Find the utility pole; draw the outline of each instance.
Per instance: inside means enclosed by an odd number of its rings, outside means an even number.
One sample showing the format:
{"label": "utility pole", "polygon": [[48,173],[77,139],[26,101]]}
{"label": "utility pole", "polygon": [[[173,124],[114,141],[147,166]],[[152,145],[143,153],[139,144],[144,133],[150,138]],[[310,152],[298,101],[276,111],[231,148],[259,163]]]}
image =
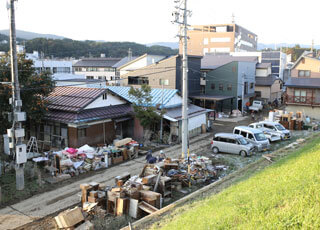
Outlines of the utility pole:
{"label": "utility pole", "polygon": [[13,111],[10,117],[12,121],[12,128],[7,130],[8,135],[11,140],[8,146],[11,148],[11,152],[14,157],[15,161],[16,179],[16,190],[24,190],[24,163],[26,163],[26,145],[22,143],[24,135],[24,129],[22,129],[22,124],[21,122],[26,120],[26,114],[23,112],[21,112],[22,102],[20,96],[20,91],[18,75],[18,70],[16,48],[16,39],[15,16],[15,9],[14,4],[15,0],[10,0],[10,2],[7,2],[7,7],[9,11],[10,29],[10,54],[11,66],[12,88],[12,97],[10,101]]}
{"label": "utility pole", "polygon": [[[172,14],[176,17],[174,22],[180,25],[180,33],[179,37],[181,41],[182,39],[183,44],[182,71],[182,94],[183,98],[182,107],[182,158],[184,158],[188,153],[188,68],[187,45],[187,28],[188,30],[187,18],[190,14],[191,12],[187,10],[187,0],[175,0],[175,3],[177,3],[176,9],[178,9],[178,11],[176,11]],[[180,22],[180,16],[181,16],[179,11],[183,11],[182,20],[182,22]]]}

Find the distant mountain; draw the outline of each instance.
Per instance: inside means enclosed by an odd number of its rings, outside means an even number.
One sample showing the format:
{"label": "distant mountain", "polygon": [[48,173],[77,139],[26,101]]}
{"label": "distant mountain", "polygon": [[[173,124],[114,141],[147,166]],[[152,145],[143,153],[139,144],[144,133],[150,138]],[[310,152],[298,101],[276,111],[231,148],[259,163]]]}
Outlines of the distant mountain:
{"label": "distant mountain", "polygon": [[[269,49],[273,49],[277,48],[277,49],[281,47],[293,47],[297,44],[280,43],[274,44],[270,44],[258,43],[258,50]],[[310,45],[300,44],[299,44],[301,48],[310,48]],[[316,49],[320,49],[320,45],[315,45],[314,48]]]}
{"label": "distant mountain", "polygon": [[156,43],[152,43],[146,44],[147,47],[156,46],[163,46],[168,47],[172,49],[179,49],[179,43],[177,42],[158,42]]}
{"label": "distant mountain", "polygon": [[[18,38],[29,40],[37,38],[41,38],[56,39],[65,39],[65,37],[55,35],[51,34],[43,34],[31,32],[19,30],[16,30],[16,37],[20,37]],[[9,30],[0,30],[0,34],[3,34],[9,36]]]}

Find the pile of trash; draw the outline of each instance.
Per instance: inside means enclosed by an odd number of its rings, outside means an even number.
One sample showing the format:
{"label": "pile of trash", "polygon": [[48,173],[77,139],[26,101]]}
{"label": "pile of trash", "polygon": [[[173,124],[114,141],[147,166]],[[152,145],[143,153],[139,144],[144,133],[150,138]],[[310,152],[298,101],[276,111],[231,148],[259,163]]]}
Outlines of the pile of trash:
{"label": "pile of trash", "polygon": [[[136,219],[155,212],[162,208],[163,204],[171,200],[176,192],[186,194],[190,192],[189,187],[194,184],[199,184],[207,182],[212,182],[218,179],[218,172],[224,170],[227,166],[214,166],[209,158],[193,154],[187,159],[156,158],[158,162],[151,164],[146,164],[139,175],[130,176],[130,173],[125,173],[116,177],[114,186],[110,187],[94,182],[80,185],[81,191],[81,209],[84,216],[97,215],[101,216],[108,215],[118,216],[127,215]],[[78,219],[82,221],[85,219],[81,215]]]}
{"label": "pile of trash", "polygon": [[63,150],[46,153],[46,158],[47,164],[46,169],[54,176],[65,174],[69,174],[70,176],[74,176],[94,170],[98,170],[102,168],[107,168],[112,165],[118,164],[126,160],[133,159],[138,156],[138,150],[139,144],[135,141],[130,138],[126,138],[126,139],[115,141],[113,145],[95,148],[85,145],[77,149],[68,147]]}

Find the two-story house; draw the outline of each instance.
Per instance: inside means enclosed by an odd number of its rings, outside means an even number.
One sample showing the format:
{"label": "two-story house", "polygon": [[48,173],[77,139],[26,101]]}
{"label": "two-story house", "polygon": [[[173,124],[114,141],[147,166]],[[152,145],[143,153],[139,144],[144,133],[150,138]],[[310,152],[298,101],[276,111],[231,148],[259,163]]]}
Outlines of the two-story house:
{"label": "two-story house", "polygon": [[280,104],[282,94],[282,88],[283,84],[282,80],[272,73],[271,67],[272,67],[271,63],[258,63],[256,67],[256,77],[255,90],[256,98],[259,99],[263,100],[265,102],[270,102],[272,103],[276,98]]}
{"label": "two-story house", "polygon": [[[201,70],[205,79],[205,95],[196,97],[193,99],[206,100],[205,107],[213,108],[217,110],[232,109],[237,109],[241,110],[243,105],[248,101],[253,99],[255,90],[255,80],[257,57],[235,57],[224,54],[208,54],[203,57],[201,64]],[[242,102],[242,93],[243,95],[244,102]],[[210,106],[206,105],[211,102]]]}
{"label": "two-story house", "polygon": [[320,119],[320,62],[319,58],[316,58],[313,53],[309,52],[304,52],[291,68],[291,76],[289,80],[285,83],[286,89],[286,98],[285,96],[286,110],[289,112],[295,112],[299,111],[304,112],[305,115],[313,118]]}

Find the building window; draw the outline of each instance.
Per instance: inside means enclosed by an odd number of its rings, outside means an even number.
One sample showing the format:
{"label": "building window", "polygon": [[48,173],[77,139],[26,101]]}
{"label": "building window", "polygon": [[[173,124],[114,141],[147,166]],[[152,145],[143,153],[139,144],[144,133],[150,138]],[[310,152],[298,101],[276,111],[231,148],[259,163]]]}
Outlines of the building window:
{"label": "building window", "polygon": [[227,89],[228,91],[232,91],[232,84],[228,84],[227,87]]}
{"label": "building window", "polygon": [[298,76],[301,77],[310,77],[311,73],[311,71],[309,70],[299,70],[298,72]]}
{"label": "building window", "polygon": [[103,100],[107,100],[107,93],[104,93],[102,97]]}
{"label": "building window", "polygon": [[159,79],[159,84],[162,85],[169,85],[169,80],[167,79]]}
{"label": "building window", "polygon": [[302,58],[301,62],[302,60],[302,64],[305,64],[305,58]]}
{"label": "building window", "polygon": [[141,85],[145,84],[148,85],[149,83],[149,81],[147,77],[128,77],[128,84],[131,85]]}
{"label": "building window", "polygon": [[86,137],[86,128],[81,128],[79,129],[78,130],[78,138]]}
{"label": "building window", "polygon": [[261,98],[261,94],[262,96],[261,91],[255,91],[255,95],[257,98]]}
{"label": "building window", "polygon": [[208,45],[209,39],[208,38],[204,38],[203,43],[205,44],[203,45]]}
{"label": "building window", "polygon": [[250,89],[253,89],[254,85],[254,83],[250,83]]}
{"label": "building window", "polygon": [[215,84],[213,83],[211,83],[211,89],[214,90],[215,88]]}
{"label": "building window", "polygon": [[302,103],[306,102],[306,90],[295,90],[294,93],[294,101],[298,103]]}
{"label": "building window", "polygon": [[94,77],[92,76],[88,76],[85,78],[90,79],[94,79]]}
{"label": "building window", "polygon": [[223,84],[221,82],[219,85],[219,90],[222,91],[223,91]]}

